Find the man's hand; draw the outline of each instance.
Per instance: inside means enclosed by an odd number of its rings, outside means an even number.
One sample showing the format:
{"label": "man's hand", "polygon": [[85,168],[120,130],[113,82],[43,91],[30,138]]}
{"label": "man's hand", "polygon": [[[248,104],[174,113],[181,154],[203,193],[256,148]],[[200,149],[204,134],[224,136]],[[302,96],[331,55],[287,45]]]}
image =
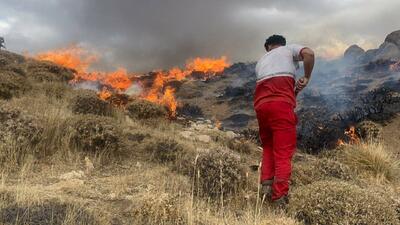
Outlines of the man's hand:
{"label": "man's hand", "polygon": [[304,64],[304,77],[300,78],[296,83],[296,87],[295,91],[296,95],[306,87],[311,77],[311,74],[313,70],[315,58],[314,60],[314,52],[309,48],[305,48],[301,51],[300,55],[301,54]]}
{"label": "man's hand", "polygon": [[297,81],[295,87],[296,85],[295,89],[296,88],[295,92],[296,94],[303,90],[307,85],[309,81],[309,78],[308,78],[304,76],[304,77],[301,78]]}

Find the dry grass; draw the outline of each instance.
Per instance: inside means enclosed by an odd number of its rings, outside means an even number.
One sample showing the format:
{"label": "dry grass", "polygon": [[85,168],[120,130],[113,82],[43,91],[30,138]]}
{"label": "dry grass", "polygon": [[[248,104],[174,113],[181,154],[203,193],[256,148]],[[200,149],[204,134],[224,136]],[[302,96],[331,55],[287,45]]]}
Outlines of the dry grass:
{"label": "dry grass", "polygon": [[347,165],[334,160],[323,158],[310,157],[305,161],[294,163],[291,181],[294,186],[301,186],[305,185],[310,184],[317,181],[326,180],[336,179],[341,180],[348,181],[356,178],[356,176]]}
{"label": "dry grass", "polygon": [[359,145],[350,145],[346,146],[342,149],[337,151],[338,159],[347,165],[352,169],[356,171],[362,176],[370,177],[378,179],[383,179],[390,182],[397,182],[399,178],[400,174],[400,165],[398,160],[389,152],[385,148],[381,143],[373,142],[369,143],[363,143]]}
{"label": "dry grass", "polygon": [[293,192],[290,199],[289,212],[299,220],[307,224],[374,224],[378,225],[383,224],[398,224],[399,222],[396,210],[389,201],[375,192],[344,182],[320,181],[297,189]]}

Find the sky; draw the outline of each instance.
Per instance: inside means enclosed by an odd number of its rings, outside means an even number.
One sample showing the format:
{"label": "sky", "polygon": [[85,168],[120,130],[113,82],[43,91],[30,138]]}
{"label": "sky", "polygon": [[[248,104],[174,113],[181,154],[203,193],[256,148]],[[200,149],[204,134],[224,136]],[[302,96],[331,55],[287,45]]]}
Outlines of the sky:
{"label": "sky", "polygon": [[188,59],[196,57],[214,57],[227,56],[231,62],[242,62],[255,61],[264,54],[263,43],[268,36],[274,34],[283,34],[289,43],[299,43],[314,49],[318,57],[331,59],[341,56],[346,48],[352,44],[357,44],[366,49],[377,48],[389,33],[400,28],[400,0],[226,0],[56,0],[0,0],[0,35],[5,38],[7,47],[10,51],[35,53],[52,49],[65,47],[76,44],[96,52],[102,57],[99,66],[111,70],[117,67],[124,67],[131,71],[147,71],[184,65]]}

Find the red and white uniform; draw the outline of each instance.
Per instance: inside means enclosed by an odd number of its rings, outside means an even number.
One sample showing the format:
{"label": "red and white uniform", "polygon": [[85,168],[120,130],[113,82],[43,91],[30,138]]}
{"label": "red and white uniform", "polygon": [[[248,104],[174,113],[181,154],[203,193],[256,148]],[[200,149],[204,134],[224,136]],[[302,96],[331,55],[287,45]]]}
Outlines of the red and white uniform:
{"label": "red and white uniform", "polygon": [[254,96],[254,104],[255,108],[264,102],[271,101],[282,101],[287,102],[295,106],[296,104],[294,93],[295,83],[295,72],[299,65],[299,61],[301,61],[301,51],[305,47],[297,44],[291,44],[293,45],[282,46],[274,49],[266,53],[258,62],[256,66],[257,84]]}
{"label": "red and white uniform", "polygon": [[287,195],[289,190],[289,182],[291,174],[291,160],[296,148],[296,130],[297,118],[294,111],[296,105],[295,92],[295,72],[298,67],[298,62],[301,61],[301,52],[304,47],[299,45],[289,45],[276,48],[270,51],[259,60],[256,67],[257,83],[254,95],[254,105],[259,125],[259,131],[263,149],[263,155],[261,173],[261,182],[268,180],[273,180],[272,189],[273,191],[272,200],[276,200],[283,196]]}

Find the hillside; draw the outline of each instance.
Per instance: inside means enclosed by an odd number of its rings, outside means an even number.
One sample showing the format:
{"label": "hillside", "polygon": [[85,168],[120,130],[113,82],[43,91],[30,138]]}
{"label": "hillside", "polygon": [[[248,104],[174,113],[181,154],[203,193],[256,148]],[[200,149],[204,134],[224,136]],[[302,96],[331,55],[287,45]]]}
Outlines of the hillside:
{"label": "hillside", "polygon": [[[74,78],[76,71],[45,61],[39,61],[6,51],[0,51],[0,165],[1,171],[0,200],[0,223],[41,225],[106,224],[114,225],[125,224],[249,224],[400,224],[400,210],[399,159],[395,154],[399,137],[398,126],[400,119],[396,116],[398,100],[396,85],[398,73],[376,69],[366,74],[365,80],[372,79],[373,74],[382,74],[392,87],[391,91],[371,92],[375,88],[388,84],[381,79],[375,79],[377,86],[366,88],[363,93],[383,93],[384,101],[374,98],[373,104],[383,103],[382,110],[372,114],[364,115],[362,119],[345,122],[354,122],[360,136],[357,142],[351,142],[352,136],[342,134],[345,127],[333,125],[346,143],[332,147],[331,151],[321,151],[314,142],[332,133],[319,133],[313,129],[314,123],[309,128],[315,136],[308,144],[319,149],[310,154],[309,149],[300,148],[295,157],[290,203],[287,211],[274,209],[258,195],[258,170],[260,151],[253,133],[227,131],[238,124],[243,127],[254,125],[254,115],[251,110],[251,88],[254,83],[252,64],[235,63],[221,75],[204,81],[190,80],[182,83],[177,93],[178,99],[187,104],[185,108],[178,109],[178,119],[171,119],[163,106],[135,97],[127,97],[122,106],[109,99],[104,102],[95,91],[79,89],[69,83]],[[301,99],[300,108],[310,103]],[[322,123],[326,117],[313,117]],[[382,120],[371,121],[377,114]],[[218,120],[222,122],[222,128],[218,125]]]}

